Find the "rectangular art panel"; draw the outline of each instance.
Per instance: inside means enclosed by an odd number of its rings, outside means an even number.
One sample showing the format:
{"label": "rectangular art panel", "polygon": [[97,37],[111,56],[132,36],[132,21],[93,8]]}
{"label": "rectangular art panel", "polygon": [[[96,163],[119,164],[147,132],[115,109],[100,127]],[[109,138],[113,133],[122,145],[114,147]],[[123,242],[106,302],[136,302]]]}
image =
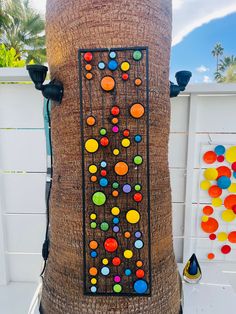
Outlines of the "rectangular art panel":
{"label": "rectangular art panel", "polygon": [[148,89],[148,49],[144,47],[130,48],[79,50],[80,99],[81,105],[81,121],[83,176],[84,277],[84,293],[91,295],[118,295],[139,296],[151,295],[150,212],[149,177],[149,112]]}

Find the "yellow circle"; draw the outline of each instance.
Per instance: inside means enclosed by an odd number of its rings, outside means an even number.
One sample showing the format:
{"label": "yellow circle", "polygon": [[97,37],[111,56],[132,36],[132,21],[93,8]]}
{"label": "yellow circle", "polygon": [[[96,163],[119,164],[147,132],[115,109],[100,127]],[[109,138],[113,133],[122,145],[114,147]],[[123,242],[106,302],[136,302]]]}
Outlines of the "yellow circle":
{"label": "yellow circle", "polygon": [[221,242],[222,242],[226,241],[228,237],[227,233],[223,232],[220,232],[217,236],[218,240]]}
{"label": "yellow circle", "polygon": [[89,153],[93,153],[97,151],[99,146],[98,142],[96,141],[98,140],[92,139],[88,139],[85,144],[85,148]]}
{"label": "yellow circle", "polygon": [[226,150],[225,156],[226,160],[230,163],[232,163],[236,161],[236,146],[234,146],[230,147],[230,148]]}
{"label": "yellow circle", "polygon": [[111,210],[112,215],[116,216],[119,215],[120,211],[121,210],[117,207],[113,207]]}
{"label": "yellow circle", "polygon": [[232,183],[228,189],[229,192],[232,193],[236,193],[236,183]]}
{"label": "yellow circle", "polygon": [[97,171],[98,170],[96,165],[90,165],[89,167],[89,171],[91,174],[95,174]]}
{"label": "yellow circle", "polygon": [[217,207],[221,206],[222,204],[222,199],[220,198],[213,198],[212,201],[212,206]]}
{"label": "yellow circle", "polygon": [[211,181],[214,180],[218,177],[218,173],[217,169],[213,168],[207,168],[204,172],[204,176],[206,179]]}
{"label": "yellow circle", "polygon": [[208,190],[210,188],[211,184],[209,181],[205,180],[203,180],[202,182],[201,180],[200,186],[202,190]]}
{"label": "yellow circle", "polygon": [[210,219],[209,218],[208,216],[202,216],[202,222],[206,222]]}
{"label": "yellow circle", "polygon": [[90,216],[91,221],[92,220],[95,220],[97,217],[98,216],[94,213],[93,212]]}
{"label": "yellow circle", "polygon": [[121,70],[125,72],[129,70],[130,69],[130,65],[129,62],[125,61],[123,62],[122,62],[121,66]]}
{"label": "yellow circle", "polygon": [[130,250],[125,250],[124,253],[124,257],[127,259],[129,259],[133,257],[133,252]]}
{"label": "yellow circle", "polygon": [[92,278],[91,280],[91,284],[95,285],[97,283],[97,279],[96,278]]}
{"label": "yellow circle", "polygon": [[113,153],[115,156],[119,155],[120,152],[119,149],[115,149],[114,148]]}
{"label": "yellow circle", "polygon": [[102,261],[103,265],[107,265],[109,262],[107,258],[104,258]]}
{"label": "yellow circle", "polygon": [[140,215],[138,211],[134,210],[129,210],[126,215],[126,219],[129,223],[133,224],[137,223],[140,219]]}
{"label": "yellow circle", "polygon": [[127,139],[123,139],[121,143],[123,147],[127,148],[128,147],[130,146],[130,140],[126,138]]}
{"label": "yellow circle", "polygon": [[235,214],[231,209],[226,209],[228,210],[224,210],[222,213],[222,219],[226,222],[231,222],[235,219],[236,215]]}

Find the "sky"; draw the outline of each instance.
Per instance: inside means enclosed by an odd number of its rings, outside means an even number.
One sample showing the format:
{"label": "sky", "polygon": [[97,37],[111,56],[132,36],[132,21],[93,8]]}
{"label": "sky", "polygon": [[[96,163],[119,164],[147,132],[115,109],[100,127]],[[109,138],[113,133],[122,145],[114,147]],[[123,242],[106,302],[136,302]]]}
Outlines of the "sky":
{"label": "sky", "polygon": [[[179,70],[189,70],[193,72],[192,82],[203,82],[208,83],[213,80],[216,64],[216,62],[212,56],[211,52],[216,42],[221,42],[225,50],[225,55],[229,55],[236,54],[236,41],[232,39],[235,38],[236,20],[236,0],[173,0],[173,35],[172,46],[171,69],[171,79],[174,80],[174,73]],[[43,14],[45,14],[46,0],[30,0],[32,5]]]}

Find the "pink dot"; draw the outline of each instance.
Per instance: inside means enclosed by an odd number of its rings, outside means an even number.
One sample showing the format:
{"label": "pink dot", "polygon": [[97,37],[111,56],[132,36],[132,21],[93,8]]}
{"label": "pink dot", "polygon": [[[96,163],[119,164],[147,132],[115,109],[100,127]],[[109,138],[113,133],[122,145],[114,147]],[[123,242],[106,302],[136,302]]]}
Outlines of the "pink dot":
{"label": "pink dot", "polygon": [[122,280],[121,279],[120,276],[115,276],[114,279],[115,282],[118,283]]}
{"label": "pink dot", "polygon": [[224,161],[224,157],[225,156],[221,155],[217,157],[217,161],[219,162],[223,162]]}
{"label": "pink dot", "polygon": [[117,126],[113,126],[112,130],[114,133],[118,133],[119,131],[119,127]]}

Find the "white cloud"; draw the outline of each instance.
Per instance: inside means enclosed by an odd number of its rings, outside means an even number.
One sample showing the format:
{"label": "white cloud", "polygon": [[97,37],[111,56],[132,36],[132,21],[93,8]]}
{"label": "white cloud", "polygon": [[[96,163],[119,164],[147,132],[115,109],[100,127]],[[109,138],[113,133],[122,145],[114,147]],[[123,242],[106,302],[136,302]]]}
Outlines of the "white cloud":
{"label": "white cloud", "polygon": [[203,81],[204,83],[208,83],[212,82],[212,81],[209,76],[204,75],[206,76],[203,77]]}
{"label": "white cloud", "polygon": [[196,69],[197,72],[202,73],[210,71],[209,70],[209,68],[205,67],[207,66],[202,65],[197,68]]}
{"label": "white cloud", "polygon": [[173,46],[181,42],[183,38],[196,28],[217,18],[223,17],[233,12],[236,12],[236,1],[234,0],[179,0],[173,0],[173,40],[172,44]]}

